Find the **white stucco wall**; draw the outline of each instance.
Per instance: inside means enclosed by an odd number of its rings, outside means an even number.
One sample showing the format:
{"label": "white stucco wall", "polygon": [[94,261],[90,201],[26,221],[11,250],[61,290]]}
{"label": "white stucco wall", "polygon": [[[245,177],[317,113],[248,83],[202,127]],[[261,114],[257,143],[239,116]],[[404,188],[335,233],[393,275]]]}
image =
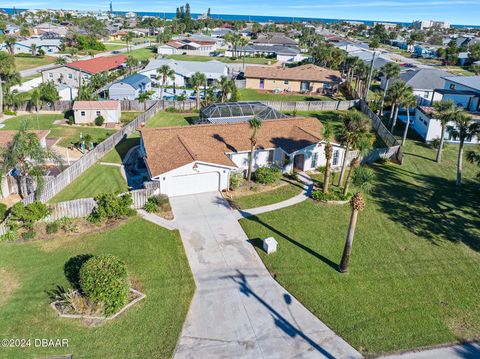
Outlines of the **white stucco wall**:
{"label": "white stucco wall", "polygon": [[[98,115],[104,116],[105,123],[120,123],[121,111],[119,107],[119,109],[113,110],[95,109],[97,110],[74,110],[75,123],[78,124],[93,123]],[[100,111],[100,114],[96,113]],[[82,112],[84,114],[82,117]]]}

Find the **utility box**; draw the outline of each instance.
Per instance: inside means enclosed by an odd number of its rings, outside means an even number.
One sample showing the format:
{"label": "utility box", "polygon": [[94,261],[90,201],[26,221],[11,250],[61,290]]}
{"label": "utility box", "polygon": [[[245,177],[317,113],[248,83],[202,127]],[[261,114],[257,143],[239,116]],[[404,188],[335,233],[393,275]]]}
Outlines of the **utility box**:
{"label": "utility box", "polygon": [[263,240],[263,248],[268,255],[277,251],[277,241],[272,237],[268,237]]}

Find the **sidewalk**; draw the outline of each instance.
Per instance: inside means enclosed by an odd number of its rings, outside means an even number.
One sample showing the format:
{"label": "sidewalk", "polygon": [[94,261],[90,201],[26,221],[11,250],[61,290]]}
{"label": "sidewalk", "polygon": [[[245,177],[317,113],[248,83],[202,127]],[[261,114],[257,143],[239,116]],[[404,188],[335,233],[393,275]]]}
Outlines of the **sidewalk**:
{"label": "sidewalk", "polygon": [[402,354],[398,354],[383,356],[377,359],[476,359],[480,358],[480,345],[477,343],[467,343],[452,346],[427,350],[407,352]]}

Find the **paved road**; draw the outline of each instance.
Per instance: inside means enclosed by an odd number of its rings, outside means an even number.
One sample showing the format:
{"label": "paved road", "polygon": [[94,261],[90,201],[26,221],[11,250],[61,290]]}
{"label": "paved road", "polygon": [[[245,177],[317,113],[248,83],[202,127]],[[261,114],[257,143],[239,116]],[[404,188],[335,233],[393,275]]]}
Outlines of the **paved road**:
{"label": "paved road", "polygon": [[447,347],[434,349],[415,352],[409,352],[402,354],[393,355],[385,356],[378,359],[476,359],[480,358],[480,345],[476,343],[468,343],[466,344],[458,345]]}
{"label": "paved road", "polygon": [[271,277],[235,217],[233,211],[219,193],[207,193],[195,195],[172,197],[170,201],[197,287],[175,354],[175,358],[255,358],[361,358],[360,354],[306,309]]}

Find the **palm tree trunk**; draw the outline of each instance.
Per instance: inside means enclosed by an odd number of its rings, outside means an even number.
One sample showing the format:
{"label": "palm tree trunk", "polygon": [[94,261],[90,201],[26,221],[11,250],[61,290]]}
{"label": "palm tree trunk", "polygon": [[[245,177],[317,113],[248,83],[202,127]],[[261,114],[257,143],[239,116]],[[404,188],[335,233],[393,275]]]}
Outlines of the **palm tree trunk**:
{"label": "palm tree trunk", "polygon": [[341,172],[338,184],[339,188],[342,185],[345,174],[346,165],[348,153],[350,149],[350,145],[348,142],[347,144],[342,164]]}
{"label": "palm tree trunk", "polygon": [[384,110],[385,99],[386,97],[388,87],[390,79],[388,78],[386,79],[385,88],[382,97],[380,108],[380,113],[379,111],[380,116],[383,116]]}
{"label": "palm tree trunk", "polygon": [[394,131],[396,124],[398,116],[399,108],[399,106],[396,106],[395,109],[394,113],[393,120],[390,132],[391,132],[393,135]]}
{"label": "palm tree trunk", "polygon": [[196,90],[196,109],[199,110],[200,104],[200,97],[199,88],[197,85]]}
{"label": "palm tree trunk", "polygon": [[250,183],[251,180],[253,167],[253,159],[255,146],[252,142],[251,148],[251,152],[250,150],[249,157],[248,172],[247,179]]}
{"label": "palm tree trunk", "polygon": [[3,115],[3,93],[2,80],[0,75],[0,117],[4,116]]}
{"label": "palm tree trunk", "polygon": [[329,189],[329,185],[331,169],[331,161],[330,157],[328,157],[326,163],[326,167],[324,176],[323,191],[326,194],[328,194]]}
{"label": "palm tree trunk", "polygon": [[344,249],[340,265],[340,272],[344,273],[348,271],[349,261],[352,249],[352,246],[356,227],[358,215],[358,210],[352,209],[347,238],[346,240]]}
{"label": "palm tree trunk", "polygon": [[461,186],[462,180],[462,172],[463,158],[464,140],[466,139],[462,138],[460,140],[458,157],[457,164],[457,173],[456,184],[457,186]]}
{"label": "palm tree trunk", "polygon": [[444,140],[445,136],[446,125],[442,125],[441,135],[439,148],[438,148],[437,152],[436,161],[438,163],[440,163],[442,158],[442,153],[444,144]]}
{"label": "palm tree trunk", "polygon": [[358,159],[356,157],[352,162],[349,168],[349,169],[345,183],[345,185],[343,191],[343,195],[347,195],[349,187],[351,180],[352,173],[355,166],[355,164]]}
{"label": "palm tree trunk", "polygon": [[369,92],[371,85],[373,75],[374,63],[376,53],[374,50],[371,63],[370,70],[367,83],[367,86],[365,90],[365,94],[364,97],[366,102],[368,102]]}
{"label": "palm tree trunk", "polygon": [[403,147],[405,144],[409,127],[410,123],[410,118],[409,107],[406,108],[407,112],[407,119],[403,135],[401,146]]}

